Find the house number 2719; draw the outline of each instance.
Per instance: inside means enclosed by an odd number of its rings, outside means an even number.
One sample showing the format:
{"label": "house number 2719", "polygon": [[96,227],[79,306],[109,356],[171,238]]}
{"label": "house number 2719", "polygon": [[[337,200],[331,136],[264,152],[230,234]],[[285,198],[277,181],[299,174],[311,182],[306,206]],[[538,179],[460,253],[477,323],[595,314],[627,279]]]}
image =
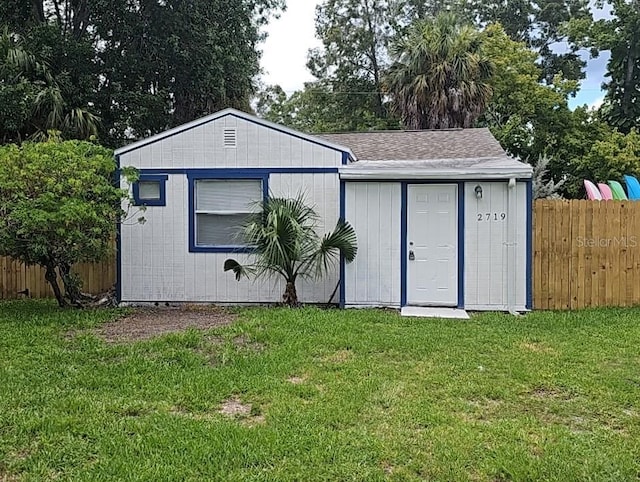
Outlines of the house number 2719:
{"label": "house number 2719", "polygon": [[477,216],[477,221],[480,222],[503,221],[505,220],[507,216],[505,212],[497,213],[499,212],[495,212],[493,213],[478,213]]}

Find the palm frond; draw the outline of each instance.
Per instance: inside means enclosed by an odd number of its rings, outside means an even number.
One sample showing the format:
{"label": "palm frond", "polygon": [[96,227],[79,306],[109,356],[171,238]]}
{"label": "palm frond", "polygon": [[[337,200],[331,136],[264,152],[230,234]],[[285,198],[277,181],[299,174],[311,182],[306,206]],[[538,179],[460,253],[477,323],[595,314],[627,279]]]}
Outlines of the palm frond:
{"label": "palm frond", "polygon": [[327,233],[322,239],[312,257],[310,257],[310,265],[314,266],[315,275],[318,277],[329,271],[330,268],[336,264],[342,255],[347,263],[351,262],[355,259],[357,252],[357,237],[354,229],[349,223],[340,218],[333,232]]}
{"label": "palm frond", "polygon": [[229,271],[233,271],[236,278],[239,282],[243,276],[248,278],[251,271],[250,267],[241,265],[240,263],[233,259],[227,259],[224,263],[224,270],[225,272]]}
{"label": "palm frond", "polygon": [[492,71],[490,62],[482,56],[479,33],[471,27],[460,24],[452,13],[443,13],[433,19],[416,23],[410,29],[407,36],[394,45],[391,52],[394,61],[385,78],[384,89],[391,95],[393,110],[399,114],[406,128],[413,129],[470,127],[486,108],[492,94],[488,84]]}
{"label": "palm frond", "polygon": [[69,132],[81,139],[88,139],[98,134],[98,130],[100,123],[100,119],[93,114],[80,108],[73,108],[63,117],[61,124],[61,131]]}

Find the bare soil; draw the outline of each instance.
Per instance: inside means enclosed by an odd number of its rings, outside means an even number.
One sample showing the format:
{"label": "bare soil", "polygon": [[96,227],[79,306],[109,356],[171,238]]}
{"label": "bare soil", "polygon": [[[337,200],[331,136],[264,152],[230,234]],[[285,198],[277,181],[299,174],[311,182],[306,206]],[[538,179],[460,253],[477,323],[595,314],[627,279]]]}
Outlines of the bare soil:
{"label": "bare soil", "polygon": [[188,305],[176,308],[171,307],[163,308],[137,308],[131,314],[112,322],[105,324],[93,331],[106,341],[114,343],[139,341],[170,333],[185,331],[190,328],[205,330],[228,325],[234,322],[236,318],[234,314],[223,308],[212,306],[192,306]]}
{"label": "bare soil", "polygon": [[237,398],[232,398],[225,401],[222,405],[220,409],[220,413],[229,417],[246,416],[250,416],[252,407],[251,405],[242,403],[242,401]]}

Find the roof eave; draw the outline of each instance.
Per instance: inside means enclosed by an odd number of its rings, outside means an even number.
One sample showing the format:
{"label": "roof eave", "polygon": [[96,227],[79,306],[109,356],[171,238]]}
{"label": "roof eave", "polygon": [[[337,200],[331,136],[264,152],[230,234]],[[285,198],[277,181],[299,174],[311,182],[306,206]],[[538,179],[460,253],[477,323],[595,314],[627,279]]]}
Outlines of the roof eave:
{"label": "roof eave", "polygon": [[515,178],[520,179],[528,179],[532,177],[532,172],[530,168],[500,169],[480,169],[476,170],[472,169],[464,170],[440,169],[351,169],[339,168],[340,179],[347,180],[432,180],[451,179],[462,180],[507,179]]}

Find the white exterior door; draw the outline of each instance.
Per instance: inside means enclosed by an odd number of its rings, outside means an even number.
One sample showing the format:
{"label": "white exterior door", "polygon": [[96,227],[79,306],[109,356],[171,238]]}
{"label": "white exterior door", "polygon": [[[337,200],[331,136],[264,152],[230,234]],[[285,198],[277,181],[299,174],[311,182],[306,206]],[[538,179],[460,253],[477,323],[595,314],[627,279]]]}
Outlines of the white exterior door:
{"label": "white exterior door", "polygon": [[458,302],[458,256],[457,185],[425,184],[408,185],[407,222],[407,304],[412,305],[456,306]]}

